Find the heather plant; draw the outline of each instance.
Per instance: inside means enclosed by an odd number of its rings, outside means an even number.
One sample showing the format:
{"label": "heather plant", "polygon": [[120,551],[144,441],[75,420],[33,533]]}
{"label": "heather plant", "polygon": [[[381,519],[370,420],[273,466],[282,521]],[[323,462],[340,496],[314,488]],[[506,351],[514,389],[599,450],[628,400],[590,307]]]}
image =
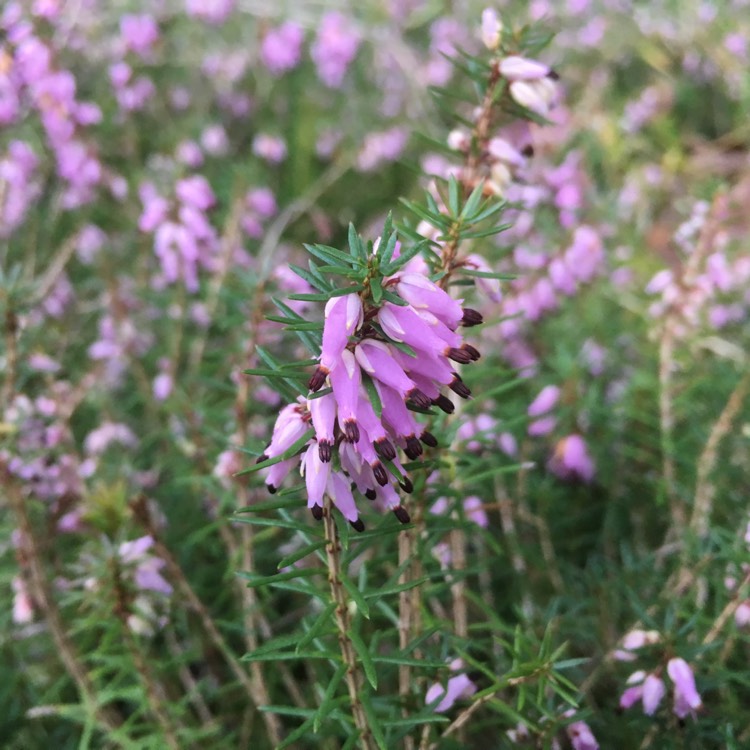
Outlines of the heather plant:
{"label": "heather plant", "polygon": [[234,0],[108,4],[23,0],[0,7],[0,494],[3,679],[0,683],[0,745],[11,748],[316,747],[742,748],[747,745],[749,573],[748,251],[747,66],[750,13],[745,3],[624,3],[607,0],[455,5],[415,1],[350,4],[268,4]]}

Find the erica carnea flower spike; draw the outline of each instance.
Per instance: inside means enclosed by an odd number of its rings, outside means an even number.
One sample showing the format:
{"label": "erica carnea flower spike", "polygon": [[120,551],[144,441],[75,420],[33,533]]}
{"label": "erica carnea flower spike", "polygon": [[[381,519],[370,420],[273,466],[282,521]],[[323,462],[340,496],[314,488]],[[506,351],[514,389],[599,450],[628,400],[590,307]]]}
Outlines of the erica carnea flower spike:
{"label": "erica carnea flower spike", "polygon": [[[424,265],[414,260],[426,243],[418,241],[410,251],[402,251],[389,219],[384,229],[385,243],[369,243],[366,250],[361,239],[351,231],[349,254],[319,245],[309,248],[313,255],[348,265],[333,266],[358,283],[327,299],[318,362],[308,383],[309,395],[283,408],[275,424],[271,440],[259,460],[266,465],[266,484],[274,493],[287,474],[298,465],[305,479],[309,507],[316,518],[322,517],[325,493],[357,530],[364,529],[353,492],[394,512],[403,523],[410,519],[402,505],[397,491],[410,492],[414,486],[399,459],[399,451],[412,462],[424,453],[424,445],[437,448],[437,440],[417,419],[414,411],[429,411],[434,404],[451,412],[450,390],[466,399],[471,394],[454,368],[459,364],[466,365],[480,358],[477,349],[463,340],[461,325],[481,323],[481,314],[466,308],[418,269]],[[313,277],[317,276],[317,265],[311,263]]]}
{"label": "erica carnea flower spike", "polygon": [[[497,275],[479,254],[467,252],[476,239],[496,234],[506,227],[497,221],[504,204],[500,198],[504,185],[528,156],[499,133],[504,119],[540,119],[555,97],[550,67],[524,56],[521,42],[513,36],[505,46],[502,25],[494,12],[483,14],[481,34],[491,60],[477,65],[475,83],[484,94],[480,107],[474,111],[474,130],[451,132],[447,144],[463,154],[464,163],[449,179],[434,181],[425,193],[425,204],[404,203],[421,222],[415,230],[405,224],[398,233],[387,218],[381,237],[366,243],[350,225],[347,251],[323,245],[305,246],[312,257],[307,269],[291,268],[318,293],[291,295],[292,300],[326,302],[316,365],[303,394],[281,411],[268,446],[260,458],[268,489],[274,493],[285,476],[298,466],[305,480],[309,507],[316,518],[322,517],[326,493],[355,529],[363,529],[357,505],[357,495],[395,512],[401,522],[410,520],[398,493],[414,489],[399,456],[416,463],[427,448],[438,448],[438,440],[416,417],[437,407],[448,414],[454,411],[453,395],[466,400],[472,395],[457,369],[481,358],[478,348],[464,340],[463,329],[483,323],[482,315],[449,293],[449,285],[459,272],[477,279],[495,302],[502,298]],[[285,323],[310,346],[310,324],[288,307],[277,303],[286,316],[273,319]],[[249,371],[269,376],[269,371]]]}

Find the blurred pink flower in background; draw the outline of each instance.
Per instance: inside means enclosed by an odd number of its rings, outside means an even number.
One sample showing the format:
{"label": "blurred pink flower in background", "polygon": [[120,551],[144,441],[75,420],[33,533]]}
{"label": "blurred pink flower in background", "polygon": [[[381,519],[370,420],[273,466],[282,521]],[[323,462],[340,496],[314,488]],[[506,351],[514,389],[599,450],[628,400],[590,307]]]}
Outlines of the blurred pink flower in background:
{"label": "blurred pink flower in background", "polygon": [[316,38],[311,49],[311,56],[316,66],[318,76],[323,83],[330,88],[339,88],[343,83],[344,77],[349,66],[355,58],[360,41],[360,35],[352,21],[337,11],[331,11],[324,14],[320,21]]}
{"label": "blurred pink flower in background", "polygon": [[139,443],[133,431],[127,425],[120,423],[104,422],[101,426],[89,433],[84,442],[84,448],[87,454],[92,455],[101,455],[111,445],[116,443],[124,447],[133,448]]}
{"label": "blurred pink flower in background", "polygon": [[393,161],[399,157],[408,141],[409,133],[404,127],[394,127],[387,130],[368,133],[357,156],[357,168],[361,171],[371,171],[379,167],[385,162]]}
{"label": "blurred pink flower in background", "polygon": [[[462,673],[448,679],[446,688],[438,682],[431,685],[426,694],[424,702],[428,705],[440,699],[434,709],[435,713],[442,713],[448,711],[459,700],[471,697],[477,690],[477,686],[467,675]],[[464,668],[462,659],[454,659],[449,666],[451,671],[457,672]]]}
{"label": "blurred pink flower in background", "polygon": [[225,22],[235,9],[235,0],[186,0],[186,11],[188,15],[210,24],[219,25]]}
{"label": "blurred pink flower in background", "polygon": [[559,387],[552,385],[548,385],[543,388],[534,400],[529,406],[526,413],[531,417],[538,417],[553,409],[556,405],[560,396],[560,391]]}
{"label": "blurred pink flower in background", "polygon": [[255,155],[271,163],[280,163],[286,158],[287,152],[286,144],[283,138],[265,133],[260,133],[253,138],[252,150]]}
{"label": "blurred pink flower in background", "polygon": [[593,479],[595,472],[595,466],[589,454],[586,443],[581,435],[573,434],[561,439],[556,446],[552,458],[548,461],[548,466],[551,471],[562,479],[589,482]]}
{"label": "blurred pink flower in background", "polygon": [[294,68],[299,64],[301,57],[301,49],[304,38],[304,31],[299,25],[292,21],[287,21],[277,27],[270,29],[263,38],[260,50],[261,60],[272,74],[278,75]]}
{"label": "blurred pink flower in background", "polygon": [[153,16],[146,14],[126,14],[120,18],[120,31],[126,48],[139,55],[144,57],[148,54],[159,39],[159,27]]}

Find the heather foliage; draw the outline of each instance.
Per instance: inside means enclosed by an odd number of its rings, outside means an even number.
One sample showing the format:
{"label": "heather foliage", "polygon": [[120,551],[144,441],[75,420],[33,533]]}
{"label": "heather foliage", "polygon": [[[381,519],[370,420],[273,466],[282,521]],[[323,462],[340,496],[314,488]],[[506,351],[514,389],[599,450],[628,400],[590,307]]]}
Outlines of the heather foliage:
{"label": "heather foliage", "polygon": [[745,2],[631,3],[608,0],[448,5],[417,0],[332,4],[183,0],[119,5],[12,0],[0,7],[0,572],[3,678],[0,684],[0,745],[10,748],[455,748],[746,748],[750,609],[749,441],[750,169],[745,135],[749,105],[750,9]]}

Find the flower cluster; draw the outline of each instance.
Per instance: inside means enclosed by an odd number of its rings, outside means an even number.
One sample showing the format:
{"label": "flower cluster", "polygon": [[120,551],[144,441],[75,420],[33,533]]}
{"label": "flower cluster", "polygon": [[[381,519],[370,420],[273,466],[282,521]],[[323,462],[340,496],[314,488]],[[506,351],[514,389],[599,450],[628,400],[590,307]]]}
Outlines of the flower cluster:
{"label": "flower cluster", "polygon": [[132,315],[136,311],[138,302],[129,279],[124,279],[118,284],[112,284],[113,288],[103,295],[105,304],[114,312],[103,315],[98,321],[98,337],[88,348],[88,355],[95,362],[103,364],[99,375],[108,387],[115,387],[121,383],[127,371],[131,357],[143,357],[150,349],[154,342],[154,333],[138,325]]}
{"label": "flower cluster", "polygon": [[[662,677],[662,667],[651,671],[639,670],[631,674],[627,681],[628,686],[621,696],[620,701],[621,708],[628,709],[640,701],[644,712],[648,717],[655,713],[666,693],[667,688]],[[696,687],[693,670],[686,660],[680,657],[673,657],[668,660],[666,670],[673,687],[673,713],[682,720],[689,715],[695,716],[696,711],[702,707],[702,701]],[[613,655],[615,659],[622,661],[632,661],[636,658],[635,651],[659,643],[661,637],[658,631],[633,630],[624,637],[621,644],[622,648],[615,651]]]}
{"label": "flower cluster", "polygon": [[[493,451],[499,448],[506,456],[513,457],[518,456],[518,445],[515,437],[511,432],[504,429],[504,425],[486,412],[481,412],[475,417],[465,416],[456,433],[456,438],[459,449],[469,451],[473,453],[479,453],[484,450]],[[495,403],[488,403],[485,408],[489,411]]]}
{"label": "flower cluster", "polygon": [[[272,439],[260,460],[281,457],[313,430],[315,436],[306,441],[301,460],[308,496],[308,506],[316,518],[322,517],[325,492],[356,529],[364,528],[356,508],[352,487],[382,508],[393,510],[402,523],[409,520],[395,487],[410,493],[413,486],[399,458],[397,448],[412,462],[423,454],[423,445],[436,447],[437,439],[416,420],[413,412],[436,406],[449,414],[454,408],[447,391],[466,399],[471,395],[454,365],[468,364],[479,358],[479,351],[464,341],[458,327],[479,324],[483,318],[475,311],[464,307],[424,274],[414,271],[420,262],[415,259],[382,282],[391,298],[375,306],[355,292],[334,297],[326,304],[320,360],[309,382],[310,397],[284,407],[276,422]],[[287,458],[270,466],[265,481],[273,493],[298,460]]]}
{"label": "flower cluster", "polygon": [[[504,54],[499,47],[502,28],[494,12],[485,12],[483,36],[486,45],[499,54],[493,64],[498,83],[508,89],[504,99],[554,121],[552,126],[544,128],[526,120],[516,120],[509,124],[497,123],[485,117],[481,108],[472,113],[471,128],[458,127],[448,135],[447,146],[464,158],[464,165],[457,165],[441,156],[430,154],[423,162],[424,172],[444,178],[453,176],[469,186],[482,183],[485,191],[508,200],[513,207],[505,215],[512,225],[502,239],[515,245],[513,252],[494,264],[473,253],[465,259],[465,266],[479,272],[499,271],[517,275],[501,292],[497,279],[481,278],[476,285],[494,305],[499,303],[502,321],[499,326],[487,330],[486,336],[502,341],[502,356],[513,366],[533,375],[539,360],[529,341],[529,327],[560,308],[565,298],[574,296],[601,273],[605,259],[601,232],[596,228],[579,222],[587,189],[587,179],[581,165],[581,153],[572,150],[559,166],[551,164],[549,159],[561,136],[572,130],[572,114],[559,102],[560,94],[554,71],[544,63],[515,54]],[[560,224],[569,234],[570,240],[559,246],[539,243],[538,216],[545,212],[554,212]],[[425,236],[436,239],[440,230],[424,220],[418,230]]]}
{"label": "flower cluster", "polygon": [[[572,750],[599,750],[599,744],[588,724],[580,719],[570,723],[564,728]],[[526,747],[532,747],[533,737],[526,724],[519,722],[515,728],[506,731],[506,737],[514,744]],[[551,750],[561,750],[562,745],[558,738],[553,738],[550,746]],[[569,709],[562,714],[565,719],[575,716],[574,709]]]}
{"label": "flower cluster", "polygon": [[26,16],[22,4],[11,2],[6,5],[0,19],[0,32],[5,40],[0,46],[0,125],[13,125],[30,112],[37,116],[42,125],[47,143],[55,156],[57,172],[65,185],[62,201],[63,208],[72,209],[91,202],[95,196],[95,188],[104,181],[105,175],[96,150],[84,134],[87,128],[100,122],[102,118],[101,109],[95,103],[80,101],[77,97],[76,80],[71,71],[57,66],[51,47],[36,33],[33,25]]}
{"label": "flower cluster", "polygon": [[231,15],[235,8],[235,0],[186,0],[185,5],[186,11],[188,15],[209,24],[218,26],[224,23]]}
{"label": "flower cluster", "polygon": [[344,77],[349,66],[356,56],[360,41],[360,36],[350,20],[338,12],[332,11],[326,13],[321,19],[316,39],[311,48],[311,56],[316,68],[318,76],[325,85],[330,88],[340,88],[343,83]]}
{"label": "flower cluster", "polygon": [[258,187],[250,190],[245,194],[244,206],[245,210],[240,221],[241,226],[248,237],[258,239],[262,238],[264,231],[264,225],[277,211],[277,205],[274,193],[268,187]]}
{"label": "flower cluster", "polygon": [[154,543],[153,537],[144,536],[138,539],[121,543],[118,549],[121,562],[126,565],[133,564],[133,579],[137,588],[144,590],[151,590],[168,595],[172,592],[172,587],[161,575],[159,571],[164,567],[165,562],[149,552]]}
{"label": "flower cluster", "polygon": [[83,480],[94,471],[95,465],[89,461],[80,461],[78,456],[71,450],[72,436],[69,428],[60,414],[60,404],[70,397],[70,387],[60,382],[51,396],[40,396],[33,400],[24,395],[17,395],[2,414],[4,423],[12,427],[18,436],[13,451],[4,448],[0,449],[0,460],[5,463],[10,474],[23,483],[25,493],[51,503],[57,502],[70,504],[83,494]]}
{"label": "flower cluster", "polygon": [[122,112],[141,111],[155,94],[155,88],[153,82],[146,76],[134,76],[132,67],[126,61],[119,61],[110,66],[109,75],[115,97]]}
{"label": "flower cluster", "polygon": [[[125,607],[125,621],[129,629],[137,635],[152,636],[163,628],[167,621],[165,614],[173,587],[163,576],[161,572],[167,563],[153,552],[154,540],[151,536],[148,535],[120,543],[117,549],[117,556],[120,568],[120,581],[123,587],[119,594],[125,600],[120,603]],[[96,589],[98,584],[94,578],[86,583]]]}
{"label": "flower cluster", "polygon": [[176,205],[172,207],[168,201],[160,195],[153,183],[145,182],[139,190],[144,209],[139,220],[139,227],[142,231],[154,234],[154,251],[161,266],[160,286],[165,286],[181,280],[189,292],[197,291],[199,284],[199,268],[214,269],[219,243],[217,233],[208,219],[207,212],[216,202],[212,188],[203,175],[194,175],[178,180],[175,185]]}
{"label": "flower cluster", "polygon": [[[502,354],[512,365],[533,374],[538,366],[538,358],[527,340],[529,323],[535,324],[559,308],[564,298],[576,296],[584,285],[590,283],[600,272],[604,262],[604,248],[597,231],[591,227],[585,225],[575,228],[569,245],[554,252],[532,250],[523,243],[514,249],[513,263],[521,272],[518,278],[510,282],[501,302],[501,311],[504,319],[496,330],[496,335],[506,343]],[[519,230],[517,225],[513,230],[514,234]]]}
{"label": "flower cluster", "polygon": [[750,258],[740,248],[748,227],[744,208],[750,195],[750,180],[737,186],[730,194],[719,196],[712,205],[700,200],[694,206],[690,217],[678,227],[673,239],[682,251],[679,267],[659,270],[650,280],[645,291],[658,299],[649,306],[649,314],[656,318],[672,317],[675,333],[681,338],[704,328],[720,330],[746,321],[750,308],[750,296],[746,291],[750,276]]}
{"label": "flower cluster", "polygon": [[299,64],[301,56],[301,47],[304,40],[304,32],[301,26],[291,21],[287,21],[275,28],[269,30],[264,37],[261,45],[260,52],[262,61],[268,70],[274,75],[279,75],[294,68]]}
{"label": "flower cluster", "polygon": [[[519,105],[532,113],[529,120],[515,119],[512,123],[496,128],[488,109],[481,107],[475,110],[471,119],[471,130],[461,126],[450,133],[448,139],[449,148],[471,156],[462,167],[442,165],[449,173],[458,174],[463,182],[468,182],[472,187],[480,181],[484,182],[486,191],[504,196],[510,184],[529,187],[524,173],[529,170],[529,159],[534,153],[533,139],[534,127],[530,120],[539,117],[547,117],[560,98],[559,88],[556,84],[557,75],[547,64],[508,51],[502,47],[502,23],[493,10],[485,10],[482,21],[482,38],[486,47],[495,55],[491,67],[491,86],[497,86],[508,106],[516,110]],[[440,162],[436,162],[440,174]]]}
{"label": "flower cluster", "polygon": [[357,170],[364,172],[371,172],[386,162],[393,161],[400,156],[406,145],[409,135],[406,128],[395,126],[383,131],[375,131],[370,133],[365,137],[361,148],[357,156]]}
{"label": "flower cluster", "polygon": [[[0,158],[0,218],[0,238],[6,238],[12,235],[22,222],[29,208],[40,194],[41,188],[36,177],[38,159],[28,144],[19,140],[13,140],[8,144],[7,153]],[[0,114],[0,124],[3,118]]]}
{"label": "flower cluster", "polygon": [[[673,684],[673,713],[683,720],[689,715],[695,716],[695,712],[702,706],[702,701],[696,687],[692,668],[683,658],[672,658],[667,665],[667,672]],[[645,673],[642,669],[631,675],[627,682],[629,686],[622,695],[620,699],[620,706],[627,709],[641,700],[644,713],[649,716],[654,714],[666,693],[666,687],[662,678],[658,672]]]}

